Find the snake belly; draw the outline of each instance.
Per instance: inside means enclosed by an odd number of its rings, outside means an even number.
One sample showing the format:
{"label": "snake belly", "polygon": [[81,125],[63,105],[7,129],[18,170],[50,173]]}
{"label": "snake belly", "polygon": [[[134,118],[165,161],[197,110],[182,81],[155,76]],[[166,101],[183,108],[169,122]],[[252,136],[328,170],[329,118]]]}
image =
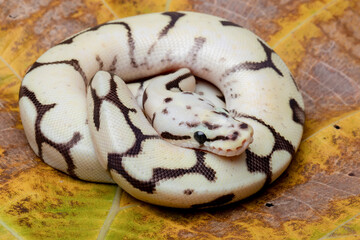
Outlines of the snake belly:
{"label": "snake belly", "polygon": [[[35,153],[49,165],[75,178],[98,182],[116,183],[134,197],[153,204],[182,208],[198,208],[218,206],[237,201],[253,194],[276,179],[288,166],[301,141],[304,121],[304,105],[301,94],[289,70],[277,54],[260,38],[245,28],[221,18],[194,12],[165,12],[135,16],[108,22],[85,30],[67,39],[45,52],[28,70],[22,82],[19,100],[21,118],[28,141]],[[175,70],[180,68],[189,68],[194,75],[214,84],[224,95],[227,111],[235,118],[250,125],[254,129],[253,141],[242,155],[227,158],[202,151],[173,146],[159,137],[144,116],[122,81],[113,74],[128,82]],[[92,94],[89,85],[93,77],[100,69],[111,73],[104,81],[103,90]],[[90,112],[97,113],[96,117],[88,114],[88,107]],[[111,115],[107,110],[114,110]]]}

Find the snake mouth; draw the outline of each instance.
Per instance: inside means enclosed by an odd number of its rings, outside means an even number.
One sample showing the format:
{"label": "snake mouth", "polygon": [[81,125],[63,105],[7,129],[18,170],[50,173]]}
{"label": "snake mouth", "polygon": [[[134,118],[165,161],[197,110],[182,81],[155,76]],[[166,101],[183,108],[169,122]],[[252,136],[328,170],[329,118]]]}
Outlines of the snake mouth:
{"label": "snake mouth", "polygon": [[208,150],[211,152],[218,155],[222,156],[231,157],[239,155],[243,153],[253,141],[253,139],[252,137],[248,139],[244,139],[241,146],[240,146],[235,149],[227,149],[212,147]]}

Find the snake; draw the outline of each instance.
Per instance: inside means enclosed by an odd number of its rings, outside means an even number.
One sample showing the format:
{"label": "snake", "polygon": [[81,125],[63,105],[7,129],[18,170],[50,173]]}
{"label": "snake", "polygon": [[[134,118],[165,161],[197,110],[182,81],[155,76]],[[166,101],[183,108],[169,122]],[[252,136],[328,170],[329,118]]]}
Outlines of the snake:
{"label": "snake", "polygon": [[235,202],[250,196],[267,186],[279,177],[289,165],[301,142],[305,118],[304,105],[301,93],[290,71],[284,62],[266,42],[252,32],[237,24],[219,17],[196,12],[176,11],[138,15],[107,22],[84,30],[64,40],[46,51],[28,69],[22,81],[19,93],[19,109],[24,130],[30,146],[38,157],[50,166],[75,178],[87,181],[117,184],[130,195],[144,202],[167,207],[182,208],[205,208],[221,206]]}

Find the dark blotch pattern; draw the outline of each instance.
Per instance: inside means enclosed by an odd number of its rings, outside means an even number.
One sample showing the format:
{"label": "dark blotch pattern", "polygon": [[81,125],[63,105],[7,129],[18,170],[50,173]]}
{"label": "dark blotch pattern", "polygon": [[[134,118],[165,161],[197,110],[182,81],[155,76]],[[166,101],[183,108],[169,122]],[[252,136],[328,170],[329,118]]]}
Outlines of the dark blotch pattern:
{"label": "dark blotch pattern", "polygon": [[126,154],[117,154],[113,153],[108,155],[108,165],[109,169],[113,169],[117,171],[121,175],[135,188],[141,191],[151,194],[155,193],[156,189],[156,184],[163,180],[171,179],[181,177],[188,174],[199,174],[205,177],[209,181],[214,181],[216,172],[210,168],[205,165],[205,157],[206,153],[199,151],[194,151],[197,159],[196,164],[192,167],[187,169],[181,168],[176,169],[154,168],[152,177],[147,181],[139,180],[134,178],[126,171],[122,165],[122,161]]}
{"label": "dark blotch pattern", "polygon": [[234,73],[243,70],[255,71],[266,68],[272,68],[278,75],[283,76],[283,74],[275,65],[272,60],[271,56],[273,53],[275,54],[273,50],[260,40],[258,38],[258,41],[262,47],[265,52],[266,56],[266,60],[259,62],[246,62],[238,64],[229,69],[225,70],[225,71],[222,76],[221,80]]}
{"label": "dark blotch pattern", "polygon": [[203,47],[204,43],[206,42],[206,38],[202,37],[196,37],[194,40],[194,44],[192,48],[190,50],[188,59],[191,59],[190,63],[193,64],[195,64],[199,52]]}
{"label": "dark blotch pattern", "polygon": [[113,60],[109,68],[109,72],[113,74],[116,72],[117,57],[116,55],[113,59]]}
{"label": "dark blotch pattern", "polygon": [[200,125],[200,123],[198,122],[186,122],[186,125],[190,128],[196,127]]}
{"label": "dark blotch pattern", "polygon": [[219,99],[223,102],[225,103],[225,97],[223,96],[218,96],[217,94],[218,99]]}
{"label": "dark blotch pattern", "polygon": [[247,129],[248,127],[248,125],[246,123],[242,123],[242,125],[241,123],[239,127],[242,129]]}
{"label": "dark blotch pattern", "polygon": [[224,116],[224,117],[229,118],[229,115],[227,113],[218,111],[212,111],[213,113]]}
{"label": "dark blotch pattern", "polygon": [[168,111],[167,108],[164,108],[162,111],[162,113],[166,115],[167,113],[168,115]]}
{"label": "dark blotch pattern", "polygon": [[127,33],[128,43],[130,60],[132,67],[136,68],[139,66],[138,65],[135,60],[134,53],[135,47],[135,43],[133,38],[131,29],[129,25],[127,23],[123,22],[107,22],[88,29],[75,35],[68,39],[58,44],[59,45],[64,45],[73,43],[73,40],[77,37],[81,35],[85,34],[88,32],[95,31],[102,27],[112,25],[120,25],[124,27],[126,29]]}
{"label": "dark blotch pattern", "polygon": [[[103,101],[107,101],[113,104],[120,110],[124,117],[128,126],[129,126],[136,137],[136,141],[132,147],[132,148],[128,149],[126,153],[123,154],[130,155],[134,155],[138,154],[139,151],[141,151],[141,145],[143,141],[150,139],[156,139],[160,137],[156,135],[144,135],[141,130],[141,129],[134,125],[129,116],[130,112],[137,113],[136,109],[126,107],[121,101],[118,97],[116,93],[117,85],[113,78],[114,78],[114,75],[111,75],[110,86],[110,90],[109,92],[106,96],[101,98],[97,96],[97,97],[93,98],[94,102],[94,116],[96,115],[95,112],[100,112],[101,105]],[[99,122],[99,127],[101,123],[102,122]],[[97,104],[96,101],[100,101]],[[92,91],[93,93],[93,89],[91,89]],[[95,124],[95,120],[94,118],[94,122]],[[95,90],[94,93],[96,94]]]}
{"label": "dark blotch pattern", "polygon": [[228,21],[224,20],[219,22],[224,26],[231,26],[235,27],[244,28],[242,26],[235,23]]}
{"label": "dark blotch pattern", "polygon": [[264,185],[265,186],[272,182],[272,173],[270,164],[272,155],[275,151],[280,150],[284,150],[288,152],[292,155],[295,153],[295,149],[293,145],[286,139],[277,132],[275,130],[273,127],[266,123],[264,121],[253,116],[237,113],[236,111],[232,110],[236,117],[242,117],[254,120],[268,128],[274,137],[275,143],[272,150],[268,155],[264,156],[259,156],[248,149],[245,150],[246,156],[246,161],[249,172],[260,172],[266,174],[266,181]]}
{"label": "dark blotch pattern", "polygon": [[144,110],[145,108],[145,104],[148,99],[147,89],[146,89],[143,94],[142,102],[142,106]]}
{"label": "dark blotch pattern", "polygon": [[174,135],[168,132],[162,132],[161,135],[162,138],[172,140],[184,140],[191,139],[191,137],[189,136],[184,135],[186,136],[184,136]]}
{"label": "dark blotch pattern", "polygon": [[104,63],[98,54],[97,56],[96,54],[96,60],[99,64],[99,69],[103,69],[104,65]]}
{"label": "dark blotch pattern", "polygon": [[72,158],[70,151],[82,138],[81,134],[78,132],[74,132],[73,136],[68,142],[62,143],[57,143],[45,136],[41,129],[41,122],[45,114],[56,106],[56,104],[44,104],[40,103],[36,97],[34,92],[30,91],[28,88],[24,86],[20,88],[19,98],[27,97],[31,101],[35,107],[37,114],[35,122],[35,137],[38,148],[38,156],[43,160],[43,145],[44,143],[49,145],[58,151],[62,155],[66,162],[67,166],[67,173],[74,178],[78,178],[75,172],[76,167]]}
{"label": "dark blotch pattern", "polygon": [[81,76],[86,84],[87,80],[87,79],[85,74],[82,68],[81,68],[79,63],[78,60],[74,59],[71,60],[67,60],[51,62],[46,62],[42,63],[36,62],[30,67],[26,74],[27,74],[32,71],[42,66],[51,65],[63,64],[72,66]]}
{"label": "dark blotch pattern", "polygon": [[293,121],[299,124],[304,125],[305,119],[305,113],[303,109],[299,106],[298,102],[294,99],[290,99],[289,103],[293,113],[292,115]]}
{"label": "dark blotch pattern", "polygon": [[170,97],[168,97],[164,99],[164,102],[167,103],[171,102],[173,99]]}
{"label": "dark blotch pattern", "polygon": [[165,36],[166,36],[170,29],[172,29],[175,25],[178,20],[185,15],[185,14],[177,12],[165,12],[161,14],[164,15],[165,15],[170,17],[171,19],[169,23],[165,26],[159,34],[159,39]]}
{"label": "dark blotch pattern", "polygon": [[213,124],[209,122],[205,121],[203,123],[209,130],[213,130],[217,129],[221,127],[221,125],[217,124]]}
{"label": "dark blotch pattern", "polygon": [[178,91],[182,91],[182,90],[179,85],[182,80],[187,79],[187,78],[192,76],[192,74],[191,73],[188,73],[184,74],[167,83],[165,86],[167,90],[170,90],[174,88],[180,90]]}
{"label": "dark blotch pattern", "polygon": [[192,189],[186,189],[185,191],[184,189],[184,194],[186,195],[190,195],[195,191]]}

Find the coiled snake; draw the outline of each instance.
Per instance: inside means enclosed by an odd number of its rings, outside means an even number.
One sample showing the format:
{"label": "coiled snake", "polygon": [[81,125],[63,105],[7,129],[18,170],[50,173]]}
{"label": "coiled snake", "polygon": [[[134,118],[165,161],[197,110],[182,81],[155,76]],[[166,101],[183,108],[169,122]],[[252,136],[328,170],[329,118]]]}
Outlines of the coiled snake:
{"label": "coiled snake", "polygon": [[[301,95],[289,70],[277,54],[260,38],[245,28],[221,18],[193,12],[163,12],[143,15],[112,21],[85,30],[69,38],[48,50],[28,70],[22,82],[19,101],[21,118],[27,138],[34,152],[49,165],[74,177],[90,181],[116,183],[134,197],[158,205],[183,208],[194,207],[200,208],[224,205],[247,197],[273,181],[286,169],[300,142],[304,123],[304,105]],[[125,84],[136,80],[136,84],[131,87],[133,96]],[[142,81],[160,74],[168,74],[149,81]],[[223,95],[217,92],[212,85],[206,84],[202,80],[216,86]],[[201,83],[195,87],[195,76]]]}

